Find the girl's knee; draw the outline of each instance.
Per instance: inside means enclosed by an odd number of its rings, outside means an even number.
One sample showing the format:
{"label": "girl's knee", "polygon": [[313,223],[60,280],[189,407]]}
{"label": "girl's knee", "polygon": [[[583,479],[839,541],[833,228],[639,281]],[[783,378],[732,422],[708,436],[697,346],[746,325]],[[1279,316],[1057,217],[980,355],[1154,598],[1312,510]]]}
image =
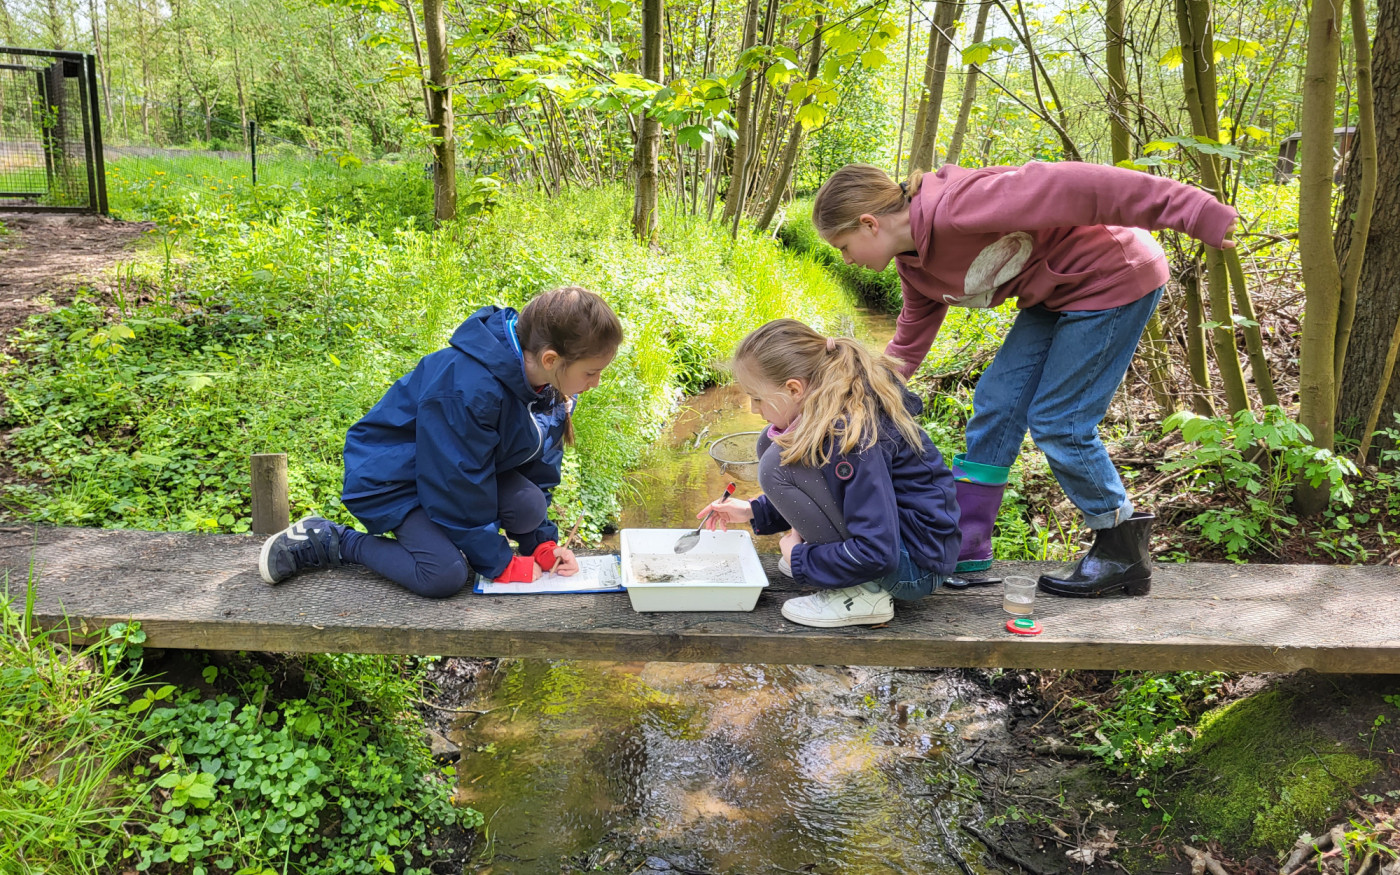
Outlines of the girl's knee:
{"label": "girl's knee", "polygon": [[464,560],[459,560],[440,567],[426,568],[420,565],[415,576],[414,592],[421,596],[439,599],[452,596],[464,589],[469,577],[469,570]]}
{"label": "girl's knee", "polygon": [[542,491],[536,488],[532,490],[522,490],[509,497],[509,503],[502,506],[499,510],[500,520],[503,528],[510,533],[524,533],[534,531],[544,523],[548,510],[548,500]]}

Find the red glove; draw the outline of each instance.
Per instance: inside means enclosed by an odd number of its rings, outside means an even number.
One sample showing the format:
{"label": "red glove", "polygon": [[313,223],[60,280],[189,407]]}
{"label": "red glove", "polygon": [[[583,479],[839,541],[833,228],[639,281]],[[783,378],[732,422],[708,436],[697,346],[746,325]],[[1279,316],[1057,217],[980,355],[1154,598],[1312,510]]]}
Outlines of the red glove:
{"label": "red glove", "polygon": [[493,582],[502,583],[531,582],[535,579],[534,572],[535,560],[529,556],[514,556],[501,574],[495,578]]}
{"label": "red glove", "polygon": [[541,543],[537,546],[531,555],[534,561],[539,564],[544,571],[551,571],[557,562],[554,552],[558,545],[555,541],[550,540]]}

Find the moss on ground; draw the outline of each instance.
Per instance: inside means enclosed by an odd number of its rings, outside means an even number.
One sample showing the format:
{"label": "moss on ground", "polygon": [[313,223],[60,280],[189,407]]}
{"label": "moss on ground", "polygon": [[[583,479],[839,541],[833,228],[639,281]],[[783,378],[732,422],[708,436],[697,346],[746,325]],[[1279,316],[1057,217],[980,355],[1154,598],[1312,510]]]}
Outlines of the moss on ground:
{"label": "moss on ground", "polygon": [[1219,840],[1228,847],[1285,848],[1305,829],[1317,829],[1341,804],[1353,789],[1375,776],[1381,767],[1373,760],[1354,754],[1309,727],[1305,712],[1312,709],[1296,693],[1270,689],[1203,715],[1180,781],[1168,791],[1169,808],[1199,833]]}

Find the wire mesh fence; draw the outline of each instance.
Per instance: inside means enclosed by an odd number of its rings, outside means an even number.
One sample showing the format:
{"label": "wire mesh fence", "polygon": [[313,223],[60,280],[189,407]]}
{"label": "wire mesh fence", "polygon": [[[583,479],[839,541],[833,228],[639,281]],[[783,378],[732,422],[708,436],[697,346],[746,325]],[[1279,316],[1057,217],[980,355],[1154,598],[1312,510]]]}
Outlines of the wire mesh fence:
{"label": "wire mesh fence", "polygon": [[107,209],[101,137],[101,121],[97,106],[96,68],[92,56],[70,52],[0,47],[0,208],[49,211],[93,211],[105,213]]}

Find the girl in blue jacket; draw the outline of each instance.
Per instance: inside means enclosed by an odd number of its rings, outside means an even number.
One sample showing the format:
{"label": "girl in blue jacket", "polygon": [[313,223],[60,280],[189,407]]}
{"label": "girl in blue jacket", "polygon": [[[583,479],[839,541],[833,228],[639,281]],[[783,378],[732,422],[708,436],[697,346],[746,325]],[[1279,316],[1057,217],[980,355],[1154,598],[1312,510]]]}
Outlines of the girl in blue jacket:
{"label": "girl in blue jacket", "polygon": [[780,569],[798,582],[825,588],[821,593],[787,600],[781,611],[788,620],[807,626],[828,627],[884,623],[894,618],[893,599],[916,600],[930,594],[953,572],[960,546],[955,480],[936,448],[914,419],[923,404],[905,388],[894,359],[873,355],[855,340],[823,336],[796,319],[777,319],[743,338],[733,358],[734,375],[752,399],[753,409],[771,424],[758,441],[760,496],[751,501],[727,499],[707,506],[698,516],[714,511],[708,527],[724,529],[727,524],[750,522],[758,535],[782,531]]}
{"label": "girl in blue jacket", "polygon": [[362,564],[418,594],[435,598],[450,597],[466,585],[473,570],[502,583],[534,581],[544,569],[571,576],[579,567],[573,552],[556,544],[557,528],[546,516],[553,489],[560,483],[563,446],[573,440],[570,413],[577,395],[598,385],[601,372],[613,359],[622,339],[621,322],[601,297],[581,288],[568,287],[540,294],[520,311],[492,306],[480,309],[457,328],[448,347],[423,358],[346,434],[343,503],[368,530],[369,535],[315,516],[304,518],[265,542],[259,562],[263,580],[275,584],[305,569]]}

